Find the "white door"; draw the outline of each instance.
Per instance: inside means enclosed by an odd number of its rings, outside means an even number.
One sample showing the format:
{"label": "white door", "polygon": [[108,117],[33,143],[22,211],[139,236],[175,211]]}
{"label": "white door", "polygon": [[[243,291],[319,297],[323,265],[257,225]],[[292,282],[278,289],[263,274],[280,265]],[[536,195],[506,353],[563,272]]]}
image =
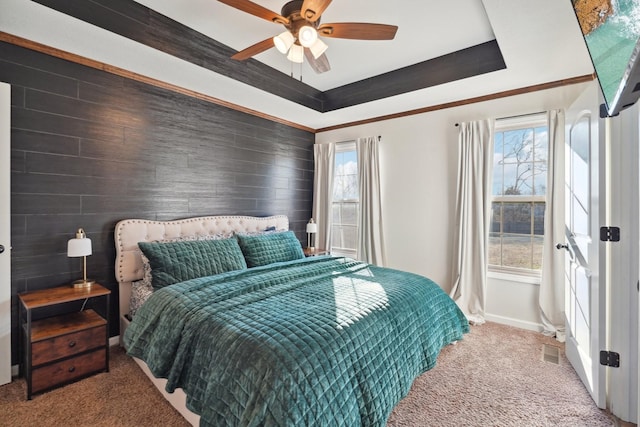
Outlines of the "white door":
{"label": "white door", "polygon": [[599,257],[599,231],[601,211],[600,200],[604,201],[605,193],[601,183],[604,179],[604,175],[599,168],[604,162],[600,141],[597,86],[593,85],[572,106],[567,112],[567,129],[565,141],[565,206],[566,242],[559,242],[559,250],[567,250],[565,260],[565,309],[567,325],[566,352],[567,357],[599,408],[606,407],[605,371],[599,362],[599,353],[605,340],[606,327],[605,316],[606,289],[604,256]]}
{"label": "white door", "polygon": [[5,83],[0,83],[0,385],[11,382],[11,312],[10,247],[10,86]]}

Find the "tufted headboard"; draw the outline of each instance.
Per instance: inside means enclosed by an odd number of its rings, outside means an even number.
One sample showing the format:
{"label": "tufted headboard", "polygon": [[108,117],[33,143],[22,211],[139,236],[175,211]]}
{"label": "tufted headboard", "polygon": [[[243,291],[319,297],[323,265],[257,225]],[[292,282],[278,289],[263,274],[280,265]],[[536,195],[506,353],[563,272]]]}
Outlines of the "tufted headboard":
{"label": "tufted headboard", "polygon": [[161,221],[137,219],[127,219],[119,221],[115,228],[115,241],[116,251],[115,272],[119,287],[119,301],[121,325],[120,329],[121,337],[124,331],[124,315],[129,313],[129,305],[131,293],[131,282],[142,279],[143,271],[141,253],[138,247],[138,242],[148,242],[194,236],[198,237],[219,234],[229,234],[235,232],[252,232],[263,231],[273,226],[277,230],[288,230],[289,226],[288,216],[282,215],[266,217],[238,216],[218,216],[196,217],[184,219],[167,221]]}

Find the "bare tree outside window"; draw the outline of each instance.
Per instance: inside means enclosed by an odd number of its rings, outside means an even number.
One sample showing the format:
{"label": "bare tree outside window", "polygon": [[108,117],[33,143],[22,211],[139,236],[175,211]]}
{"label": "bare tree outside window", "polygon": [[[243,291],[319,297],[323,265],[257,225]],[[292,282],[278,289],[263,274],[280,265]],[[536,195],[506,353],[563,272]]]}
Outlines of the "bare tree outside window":
{"label": "bare tree outside window", "polygon": [[537,125],[513,127],[504,130],[496,129],[494,143],[493,199],[489,243],[489,264],[492,269],[530,271],[540,270],[542,261],[542,245],[544,233],[544,221],[548,150],[548,130],[546,126],[542,126]]}

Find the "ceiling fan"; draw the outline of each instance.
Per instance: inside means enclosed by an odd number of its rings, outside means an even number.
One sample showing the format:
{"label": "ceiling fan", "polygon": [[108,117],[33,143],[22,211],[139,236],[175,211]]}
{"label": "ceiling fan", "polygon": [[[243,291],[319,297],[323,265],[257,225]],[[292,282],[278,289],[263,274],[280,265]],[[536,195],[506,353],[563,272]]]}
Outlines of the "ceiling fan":
{"label": "ceiling fan", "polygon": [[269,49],[275,47],[293,62],[302,63],[305,56],[316,73],[322,73],[330,70],[329,61],[324,53],[328,46],[317,36],[333,38],[368,40],[390,40],[394,38],[398,27],[392,25],[369,23],[338,23],[320,24],[320,17],[332,0],[293,0],[286,3],[279,14],[249,0],[218,0],[221,2],[244,12],[275,23],[284,25],[287,30],[277,36],[266,39],[236,53],[230,58],[242,61]]}

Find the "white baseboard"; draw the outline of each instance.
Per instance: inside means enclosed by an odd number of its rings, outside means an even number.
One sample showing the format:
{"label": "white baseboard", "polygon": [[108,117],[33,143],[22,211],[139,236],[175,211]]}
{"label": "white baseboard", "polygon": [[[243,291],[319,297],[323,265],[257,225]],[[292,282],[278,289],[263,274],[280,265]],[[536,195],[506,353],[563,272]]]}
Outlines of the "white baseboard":
{"label": "white baseboard", "polygon": [[493,322],[532,331],[541,332],[544,330],[542,325],[537,323],[525,321],[517,319],[496,315],[489,314],[485,313],[485,320]]}

